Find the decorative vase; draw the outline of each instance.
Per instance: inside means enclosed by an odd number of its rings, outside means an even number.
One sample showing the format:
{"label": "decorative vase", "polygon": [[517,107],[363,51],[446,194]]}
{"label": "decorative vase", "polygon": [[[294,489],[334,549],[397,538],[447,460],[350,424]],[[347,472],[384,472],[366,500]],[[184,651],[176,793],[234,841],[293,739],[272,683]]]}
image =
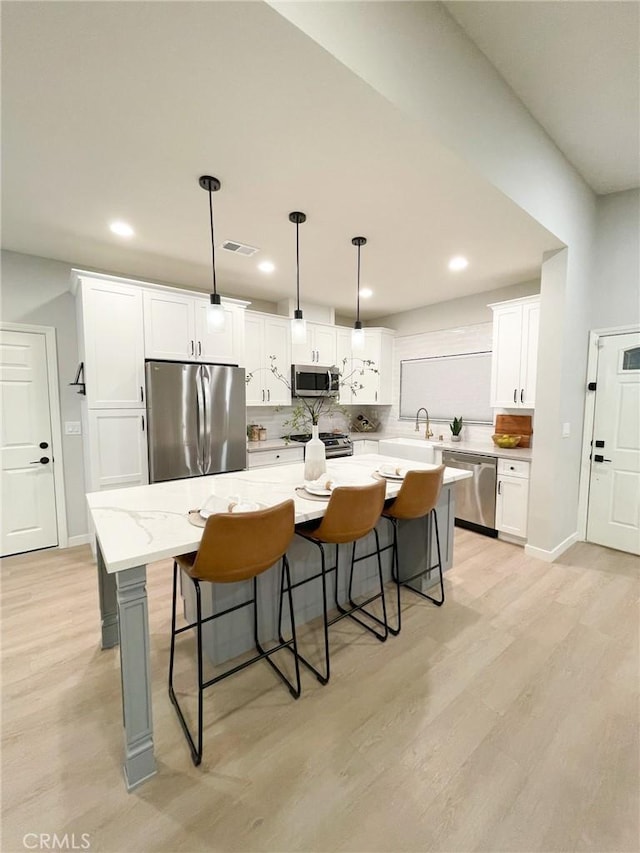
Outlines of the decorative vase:
{"label": "decorative vase", "polygon": [[456,442],[462,441],[461,440],[461,435],[459,434],[455,435],[452,435],[451,437],[451,441]]}
{"label": "decorative vase", "polygon": [[308,482],[313,481],[317,479],[326,472],[326,458],[325,445],[319,438],[319,426],[315,424],[311,426],[312,433],[312,437],[305,445],[305,456],[304,479]]}

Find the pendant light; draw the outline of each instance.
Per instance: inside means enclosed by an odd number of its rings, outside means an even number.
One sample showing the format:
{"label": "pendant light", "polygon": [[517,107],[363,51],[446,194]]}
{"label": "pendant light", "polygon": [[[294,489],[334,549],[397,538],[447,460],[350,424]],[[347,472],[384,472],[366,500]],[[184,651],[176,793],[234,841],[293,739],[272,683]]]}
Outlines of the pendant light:
{"label": "pendant light", "polygon": [[288,219],[296,225],[296,307],[291,323],[291,328],[292,342],[295,344],[306,343],[306,322],[303,317],[303,313],[300,306],[299,267],[299,225],[306,221],[306,215],[301,212],[291,212]]}
{"label": "pendant light", "polygon": [[207,309],[207,324],[209,332],[219,332],[223,330],[225,325],[225,313],[221,301],[220,296],[217,292],[216,283],[215,254],[214,229],[213,209],[212,194],[220,189],[221,183],[217,178],[205,175],[199,178],[199,186],[209,193],[210,226],[211,240],[212,264],[212,280],[213,290],[210,296],[210,304]]}
{"label": "pendant light", "polygon": [[357,247],[357,303],[356,320],[353,327],[351,340],[352,350],[361,350],[364,348],[365,340],[364,330],[359,316],[360,300],[360,255],[361,247],[367,243],[367,239],[361,236],[352,238],[352,244]]}

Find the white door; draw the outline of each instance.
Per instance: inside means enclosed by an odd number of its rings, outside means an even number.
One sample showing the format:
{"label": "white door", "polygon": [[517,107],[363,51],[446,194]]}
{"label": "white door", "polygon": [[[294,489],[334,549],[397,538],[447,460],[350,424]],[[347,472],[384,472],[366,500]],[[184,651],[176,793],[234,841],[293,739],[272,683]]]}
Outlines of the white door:
{"label": "white door", "polygon": [[535,391],[537,379],[537,361],[539,330],[540,308],[539,302],[527,303],[522,306],[522,337],[520,387],[517,397],[519,406],[533,409],[535,405]]}
{"label": "white door", "polygon": [[[291,392],[288,384],[291,380],[291,343],[290,322],[287,318],[267,317],[264,321],[264,361],[263,365],[266,369],[264,382],[267,398],[267,403],[271,405],[291,405]],[[272,365],[286,381],[280,379],[271,371]]]}
{"label": "white door", "polygon": [[316,352],[316,362],[330,367],[336,365],[336,332],[335,327],[330,326],[316,325],[314,331],[314,340]]}
{"label": "white door", "polygon": [[496,501],[496,529],[525,539],[527,531],[528,497],[529,479],[502,475],[498,478]]}
{"label": "white door", "polygon": [[89,439],[91,448],[90,465],[91,490],[142,485],[146,485],[148,480],[147,438],[146,433],[146,410],[89,410],[88,417]]}
{"label": "white door", "polygon": [[58,545],[52,445],[47,370],[46,342],[44,334],[3,331],[0,345],[0,380],[1,396],[0,419],[0,442],[2,458],[2,499],[0,555],[4,556]]}
{"label": "white door", "polygon": [[87,280],[83,285],[83,319],[85,352],[84,379],[86,385],[88,408],[136,408],[144,405],[143,307],[141,293],[138,287],[99,280]]}
{"label": "white door", "polygon": [[493,327],[492,377],[491,382],[491,407],[514,408],[519,406],[522,321],[522,305],[517,305],[494,310]]}
{"label": "white door", "polygon": [[199,361],[229,364],[238,363],[237,350],[238,322],[237,311],[227,305],[223,305],[225,320],[223,328],[209,333],[207,321],[207,312],[211,301],[207,299],[194,299],[195,315],[196,357]]}
{"label": "white door", "polygon": [[144,324],[145,358],[178,361],[197,360],[197,347],[194,316],[194,300],[190,297],[179,294],[161,293],[146,291],[144,295]]}
{"label": "white door", "polygon": [[640,333],[601,336],[598,363],[587,531],[588,541],[635,554],[640,554]]}
{"label": "white door", "polygon": [[248,313],[245,318],[246,345],[245,350],[245,367],[247,375],[252,374],[246,386],[246,406],[252,406],[262,405],[266,403],[266,394],[264,386],[266,373],[263,362],[264,354],[264,318]]}

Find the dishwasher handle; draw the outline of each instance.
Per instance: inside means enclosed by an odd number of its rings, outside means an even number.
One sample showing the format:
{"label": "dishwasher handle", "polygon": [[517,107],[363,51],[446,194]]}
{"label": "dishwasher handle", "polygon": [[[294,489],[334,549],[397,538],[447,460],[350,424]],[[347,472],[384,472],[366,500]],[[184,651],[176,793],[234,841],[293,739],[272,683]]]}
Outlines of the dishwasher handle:
{"label": "dishwasher handle", "polygon": [[492,466],[497,468],[497,458],[493,456],[454,451],[442,451],[442,461],[445,466],[456,467],[465,467],[471,465],[485,465]]}

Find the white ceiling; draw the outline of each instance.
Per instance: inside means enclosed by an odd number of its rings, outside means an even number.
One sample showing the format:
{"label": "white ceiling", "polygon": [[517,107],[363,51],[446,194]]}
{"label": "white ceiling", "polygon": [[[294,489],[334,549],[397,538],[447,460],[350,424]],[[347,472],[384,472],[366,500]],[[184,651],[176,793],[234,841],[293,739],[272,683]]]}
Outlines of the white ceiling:
{"label": "white ceiling", "polygon": [[458,0],[444,3],[451,14],[483,52],[591,187],[600,195],[640,186],[640,4],[636,2],[561,0],[510,2],[499,0]]}
{"label": "white ceiling", "polygon": [[[218,251],[218,285],[223,294],[274,301],[295,293],[295,227],[287,220],[290,210],[303,210],[309,216],[300,233],[302,299],[353,314],[356,290],[354,235],[364,234],[369,241],[362,251],[362,283],[374,289],[374,297],[362,306],[363,317],[371,318],[536,277],[543,252],[561,246],[557,239],[264,3],[26,3],[3,5],[3,248],[132,276],[208,289],[210,278],[208,199],[196,181],[203,172],[219,177],[223,185],[215,200],[217,244],[226,239],[243,241],[263,250],[251,260]],[[113,236],[106,227],[113,218],[129,221],[137,233],[129,242]],[[466,254],[471,264],[465,273],[450,274],[446,263],[453,254]],[[256,262],[266,257],[278,268],[270,278],[256,271]]]}

